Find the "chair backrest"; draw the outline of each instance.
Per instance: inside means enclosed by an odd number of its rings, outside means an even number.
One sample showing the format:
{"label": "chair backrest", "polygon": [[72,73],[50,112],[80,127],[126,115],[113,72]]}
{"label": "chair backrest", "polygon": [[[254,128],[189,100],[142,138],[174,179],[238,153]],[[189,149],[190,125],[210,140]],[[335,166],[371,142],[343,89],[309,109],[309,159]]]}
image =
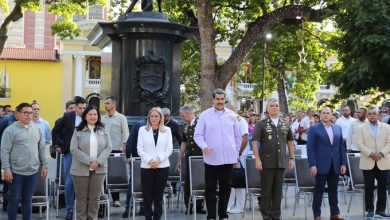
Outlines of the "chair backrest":
{"label": "chair backrest", "polygon": [[311,174],[308,159],[306,158],[295,158],[295,171],[296,183],[298,188],[314,188],[315,184],[315,177],[311,176]]}
{"label": "chair backrest", "polygon": [[246,184],[246,188],[248,189],[259,188],[260,190],[261,186],[261,180],[260,171],[256,169],[256,165],[255,158],[251,157],[246,157],[246,167],[245,172]]}
{"label": "chair backrest", "polygon": [[168,176],[180,177],[180,173],[181,172],[176,170],[176,165],[179,158],[180,152],[178,149],[174,149],[172,153],[169,158],[170,168],[169,167],[169,172]]}
{"label": "chair backrest", "polygon": [[60,186],[64,186],[65,184],[64,171],[63,158],[63,154],[60,154],[60,161],[59,165],[60,163],[59,176],[59,184]]}
{"label": "chair backrest", "polygon": [[292,169],[287,168],[285,172],[285,179],[295,179],[295,171]]}
{"label": "chair backrest", "polygon": [[128,167],[125,161],[126,159],[126,155],[121,153],[121,154],[117,155],[117,154],[113,155],[113,154],[108,157],[108,167],[107,178],[107,182],[106,180],[107,185],[121,185],[126,184],[127,186],[129,177]]}
{"label": "chair backrest", "polygon": [[347,158],[348,160],[348,167],[351,178],[351,183],[353,187],[357,185],[364,185],[364,178],[362,170],[359,168],[360,158],[359,156],[350,155],[349,154]]}
{"label": "chair backrest", "polygon": [[302,153],[302,149],[301,148],[298,148],[294,149],[294,156],[297,157],[301,157]]}
{"label": "chair backrest", "polygon": [[33,197],[48,197],[48,178],[46,177],[42,179],[40,176],[39,179],[35,187]]}
{"label": "chair backrest", "polygon": [[190,156],[189,159],[189,174],[190,188],[190,192],[195,191],[201,191],[205,190],[205,174],[204,161],[202,156]]}
{"label": "chair backrest", "polygon": [[132,192],[133,193],[140,193],[142,192],[141,173],[141,158],[137,157],[133,157],[132,159],[131,168],[131,180],[132,188],[131,186]]}

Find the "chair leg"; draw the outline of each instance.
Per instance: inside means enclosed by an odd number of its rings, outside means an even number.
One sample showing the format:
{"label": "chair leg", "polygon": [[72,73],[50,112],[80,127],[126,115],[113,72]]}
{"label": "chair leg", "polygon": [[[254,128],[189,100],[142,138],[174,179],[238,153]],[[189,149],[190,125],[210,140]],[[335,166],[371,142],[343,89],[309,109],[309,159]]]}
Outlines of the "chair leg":
{"label": "chair leg", "polygon": [[350,211],[352,199],[355,192],[356,191],[352,191],[350,197],[349,203],[347,211],[348,214]]}
{"label": "chair leg", "polygon": [[254,196],[252,193],[251,197],[252,209],[252,220],[254,220]]}
{"label": "chair leg", "polygon": [[287,199],[285,198],[287,198],[288,184],[285,184],[285,189],[284,193],[285,191],[284,196],[285,208],[287,208]]}
{"label": "chair leg", "polygon": [[248,193],[245,193],[244,207],[242,215],[242,218],[246,217],[245,216],[245,212],[246,204],[248,197]]}
{"label": "chair leg", "polygon": [[194,220],[196,220],[196,213],[197,215],[196,211],[196,207],[197,203],[196,205],[197,200],[196,202],[196,197],[194,197],[193,204],[194,204],[193,207],[193,212]]}
{"label": "chair leg", "polygon": [[58,217],[58,213],[59,199],[59,193],[57,189],[56,203],[56,217]]}
{"label": "chair leg", "polygon": [[110,204],[108,199],[107,204],[107,220],[110,220]]}
{"label": "chair leg", "polygon": [[132,219],[134,220],[135,218],[135,200],[133,197],[132,202]]}
{"label": "chair leg", "polygon": [[293,216],[295,216],[296,206],[298,204],[299,200],[300,193],[298,191],[295,195],[295,201],[293,211]]}
{"label": "chair leg", "polygon": [[77,203],[76,205],[77,201],[75,198],[74,203],[74,209],[73,216],[74,214],[74,219],[76,219],[77,207]]}
{"label": "chair leg", "polygon": [[46,207],[47,207],[46,210],[46,220],[49,220],[49,210],[50,206],[48,201]]}
{"label": "chair leg", "polygon": [[306,193],[303,194],[304,198],[304,208],[305,216],[305,220],[307,220],[307,197]]}
{"label": "chair leg", "polygon": [[188,204],[187,209],[187,214],[188,216],[190,212],[190,208],[192,203],[192,195],[190,195]]}
{"label": "chair leg", "polygon": [[164,220],[168,219],[167,218],[167,210],[166,206],[167,202],[166,204],[166,199],[167,198],[163,197],[164,209]]}

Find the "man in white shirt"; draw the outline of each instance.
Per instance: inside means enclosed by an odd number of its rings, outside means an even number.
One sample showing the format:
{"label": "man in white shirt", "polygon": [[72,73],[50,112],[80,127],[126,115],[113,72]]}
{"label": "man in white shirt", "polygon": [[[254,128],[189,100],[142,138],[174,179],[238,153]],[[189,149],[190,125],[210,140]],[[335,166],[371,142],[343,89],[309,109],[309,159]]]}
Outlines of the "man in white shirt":
{"label": "man in white shirt", "polygon": [[368,121],[366,117],[367,110],[365,108],[361,108],[357,111],[358,115],[358,120],[353,121],[351,124],[351,125],[347,139],[347,144],[346,142],[348,152],[351,153],[360,153],[360,149],[357,143],[357,131],[358,127],[364,124]]}
{"label": "man in white shirt", "polygon": [[298,145],[305,145],[307,142],[307,138],[309,127],[311,126],[312,122],[312,117],[314,116],[315,112],[313,107],[309,107],[307,111],[307,115],[303,118],[299,124],[298,132],[300,137],[296,138],[298,139],[297,142]]}
{"label": "man in white shirt", "polygon": [[342,130],[343,139],[345,144],[348,137],[350,128],[353,121],[355,121],[355,119],[354,118],[350,116],[351,112],[350,107],[346,105],[342,107],[342,114],[343,116],[339,118],[336,122],[336,124],[340,126]]}

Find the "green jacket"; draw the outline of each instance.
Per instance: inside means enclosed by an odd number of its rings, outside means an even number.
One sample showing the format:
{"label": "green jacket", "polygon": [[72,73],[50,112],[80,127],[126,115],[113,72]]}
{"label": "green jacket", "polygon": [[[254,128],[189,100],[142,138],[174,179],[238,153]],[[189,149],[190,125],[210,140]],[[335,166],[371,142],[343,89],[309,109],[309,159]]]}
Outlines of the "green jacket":
{"label": "green jacket", "polygon": [[259,153],[260,159],[262,163],[263,168],[287,168],[288,166],[289,156],[287,152],[287,141],[293,141],[293,135],[288,122],[279,117],[278,125],[276,127],[270,118],[265,119],[261,121],[256,124],[254,133],[253,140],[260,142],[260,148]]}
{"label": "green jacket", "polygon": [[6,128],[3,134],[1,142],[1,160],[4,171],[10,171],[17,174],[22,175],[32,175],[38,172],[42,168],[47,168],[47,163],[45,153],[45,149],[46,145],[41,132],[38,126],[32,123],[25,126],[18,121],[16,121]]}

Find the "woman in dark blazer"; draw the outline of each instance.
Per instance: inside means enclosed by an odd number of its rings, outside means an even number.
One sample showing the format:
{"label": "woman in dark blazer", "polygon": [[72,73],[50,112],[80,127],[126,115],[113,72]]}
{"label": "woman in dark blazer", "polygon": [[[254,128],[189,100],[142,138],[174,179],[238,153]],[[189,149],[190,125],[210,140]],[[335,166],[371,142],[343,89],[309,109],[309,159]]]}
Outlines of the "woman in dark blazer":
{"label": "woman in dark blazer", "polygon": [[[147,119],[147,124],[139,129],[137,145],[137,149],[138,153],[141,158],[141,174],[142,192],[144,203],[145,220],[159,220],[162,215],[162,204],[164,189],[167,182],[169,170],[169,156],[171,155],[173,146],[171,131],[169,127],[164,126],[164,119],[160,107],[155,107],[149,111]],[[151,208],[153,204],[154,210]]]}
{"label": "woman in dark blazer", "polygon": [[98,203],[108,165],[107,161],[112,149],[110,137],[103,124],[101,123],[99,111],[95,106],[88,106],[83,113],[81,122],[75,131],[72,137],[70,147],[70,151],[73,157],[70,173],[73,177],[75,192],[75,197],[77,202],[76,209],[76,220],[96,220],[98,217]]}

